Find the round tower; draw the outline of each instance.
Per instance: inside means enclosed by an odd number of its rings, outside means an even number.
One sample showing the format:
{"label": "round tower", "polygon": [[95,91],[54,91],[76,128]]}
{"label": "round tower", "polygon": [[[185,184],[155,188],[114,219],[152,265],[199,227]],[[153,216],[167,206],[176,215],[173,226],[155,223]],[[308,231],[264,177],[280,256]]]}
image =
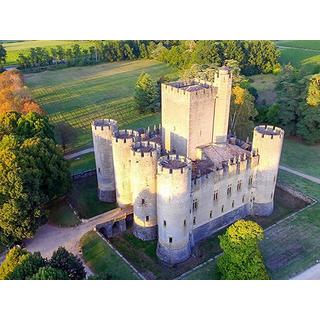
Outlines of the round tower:
{"label": "round tower", "polygon": [[126,207],[132,203],[131,178],[131,147],[134,141],[134,138],[139,135],[136,131],[130,130],[118,130],[113,133],[112,144],[112,148],[114,164],[115,181],[117,202],[119,207]]}
{"label": "round tower", "polygon": [[156,183],[157,161],[160,155],[161,146],[155,142],[145,141],[140,142],[135,142],[131,148],[131,175],[132,197],[134,216],[134,235],[143,240],[153,240],[157,238],[157,221],[156,190]]}
{"label": "round tower", "polygon": [[262,125],[255,127],[254,131],[252,149],[258,153],[259,157],[259,162],[256,168],[256,173],[255,180],[253,184],[254,188],[253,214],[260,215],[269,215],[273,212],[274,202],[274,193],[276,184],[279,165],[283,141],[284,135],[284,130],[273,126]]}
{"label": "round tower", "polygon": [[112,141],[112,136],[113,132],[117,130],[117,121],[110,119],[100,119],[92,122],[92,132],[94,149],[98,186],[98,194],[99,200],[107,202],[115,202],[116,198],[115,187],[114,166],[113,164]]}
{"label": "round tower", "polygon": [[163,261],[169,264],[174,264],[184,261],[190,257],[191,253],[191,225],[190,221],[191,199],[191,161],[185,157],[174,155],[169,155],[160,158],[158,162],[157,175],[157,208],[158,230],[158,240],[157,255]]}

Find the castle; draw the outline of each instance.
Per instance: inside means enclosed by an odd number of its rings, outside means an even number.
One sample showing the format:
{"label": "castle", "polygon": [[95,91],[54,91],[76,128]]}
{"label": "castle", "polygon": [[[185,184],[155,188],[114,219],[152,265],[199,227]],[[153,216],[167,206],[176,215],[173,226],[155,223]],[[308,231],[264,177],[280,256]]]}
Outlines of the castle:
{"label": "castle", "polygon": [[135,236],[143,240],[158,239],[157,254],[162,261],[169,264],[179,263],[189,258],[195,243],[237,220],[250,214],[261,215],[269,215],[273,212],[274,194],[284,134],[282,129],[270,126],[257,126],[254,130],[252,143],[242,141],[228,134],[228,128],[232,80],[232,72],[226,67],[221,67],[217,73],[213,84],[196,80],[188,82],[174,82],[162,85],[161,91],[162,107],[162,125],[151,130],[118,130],[116,120],[97,120],[93,122],[92,127],[99,193],[100,200],[110,202],[117,201],[119,207],[133,206],[134,224],[133,228]]}

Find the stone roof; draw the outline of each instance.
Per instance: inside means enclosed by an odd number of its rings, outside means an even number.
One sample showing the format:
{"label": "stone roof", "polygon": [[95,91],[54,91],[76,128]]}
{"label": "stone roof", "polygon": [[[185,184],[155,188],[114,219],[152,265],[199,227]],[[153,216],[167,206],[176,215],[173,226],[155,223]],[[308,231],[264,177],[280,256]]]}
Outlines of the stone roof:
{"label": "stone roof", "polygon": [[194,81],[188,82],[179,81],[175,82],[172,82],[167,85],[171,86],[175,88],[178,88],[185,91],[192,92],[210,88],[210,85],[205,83],[202,83]]}

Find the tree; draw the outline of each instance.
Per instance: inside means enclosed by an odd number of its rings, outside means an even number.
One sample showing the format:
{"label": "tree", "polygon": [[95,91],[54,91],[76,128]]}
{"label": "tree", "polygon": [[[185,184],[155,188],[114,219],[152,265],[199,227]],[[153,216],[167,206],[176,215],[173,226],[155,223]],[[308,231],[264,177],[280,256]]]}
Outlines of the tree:
{"label": "tree", "polygon": [[83,265],[80,259],[62,247],[59,247],[53,254],[49,263],[51,267],[59,269],[65,271],[69,278],[69,279],[74,280],[81,280],[86,278],[86,273]]}
{"label": "tree", "polygon": [[225,234],[219,236],[220,246],[223,251],[222,255],[217,258],[217,267],[222,279],[233,280],[264,280],[269,279],[259,247],[259,242],[263,237],[263,229],[256,223],[252,221],[238,220],[226,230]]}
{"label": "tree", "polygon": [[309,82],[309,83],[307,91],[307,95],[306,100],[308,105],[312,107],[319,107],[320,105],[320,74],[319,74],[312,76]]}
{"label": "tree", "polygon": [[20,247],[19,246],[15,246],[7,253],[5,259],[0,266],[0,280],[4,280],[9,279],[11,275],[17,266],[23,262],[27,257],[28,256],[28,252]]}
{"label": "tree", "polygon": [[66,272],[62,270],[54,268],[50,266],[47,266],[39,268],[38,272],[34,274],[31,278],[31,280],[69,280],[68,276]]}
{"label": "tree", "polygon": [[33,275],[38,272],[38,270],[46,265],[46,260],[41,256],[39,252],[31,253],[28,252],[27,256],[18,264],[9,277],[10,280],[26,280],[32,278]]}
{"label": "tree", "polygon": [[3,67],[6,61],[6,57],[7,53],[6,50],[2,44],[0,44],[0,72]]}
{"label": "tree", "polygon": [[134,98],[137,105],[140,111],[140,112],[144,112],[151,108],[153,108],[152,107],[156,101],[157,93],[156,87],[149,74],[145,73],[141,73],[136,83],[134,94]]}

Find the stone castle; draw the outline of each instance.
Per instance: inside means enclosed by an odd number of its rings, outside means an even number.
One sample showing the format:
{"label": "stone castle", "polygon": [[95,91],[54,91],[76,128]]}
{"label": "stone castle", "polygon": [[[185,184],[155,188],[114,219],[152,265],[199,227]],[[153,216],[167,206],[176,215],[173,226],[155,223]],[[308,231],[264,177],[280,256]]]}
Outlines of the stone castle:
{"label": "stone castle", "polygon": [[143,240],[158,239],[157,254],[162,261],[169,264],[179,263],[189,258],[195,243],[237,220],[250,214],[261,215],[270,215],[273,211],[274,195],[284,134],[282,129],[265,125],[254,128],[252,143],[242,141],[228,134],[228,128],[232,81],[232,73],[227,67],[223,67],[216,73],[214,84],[201,81],[162,83],[162,113],[161,126],[145,130],[118,130],[116,121],[109,119],[93,121],[92,128],[100,200],[110,202],[117,201],[119,207],[133,207],[134,231],[135,236]]}

